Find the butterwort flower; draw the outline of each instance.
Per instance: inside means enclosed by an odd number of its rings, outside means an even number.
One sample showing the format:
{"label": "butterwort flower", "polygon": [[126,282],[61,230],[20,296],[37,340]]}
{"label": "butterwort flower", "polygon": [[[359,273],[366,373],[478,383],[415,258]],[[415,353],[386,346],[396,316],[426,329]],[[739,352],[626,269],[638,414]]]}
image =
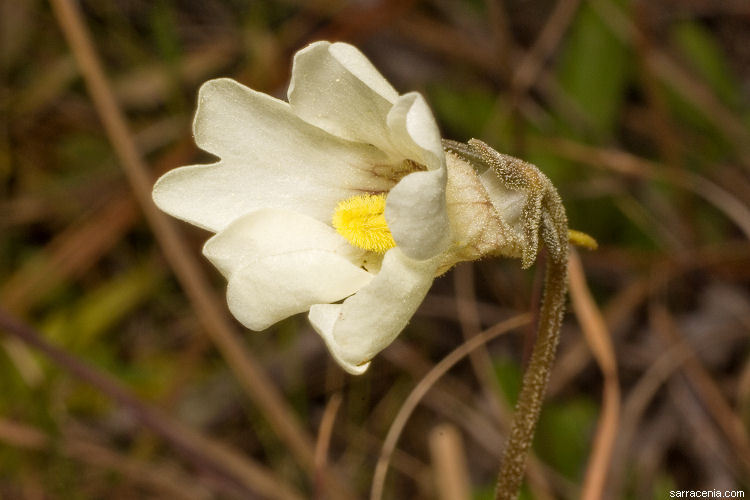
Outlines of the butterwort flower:
{"label": "butterwort flower", "polygon": [[220,159],[214,163],[177,168],[159,178],[152,193],[158,207],[171,215],[215,233],[204,245],[203,253],[228,280],[227,299],[230,312],[251,330],[262,330],[287,317],[304,311],[338,363],[351,374],[363,374],[373,356],[392,342],[405,327],[435,279],[457,262],[491,255],[522,257],[527,265],[535,258],[544,196],[526,186],[509,183],[498,167],[482,157],[483,143],[445,148],[434,118],[423,97],[415,91],[400,95],[357,48],[344,43],[316,42],[296,53],[286,102],[248,88],[230,79],[210,80],[200,88],[193,128],[196,145]]}

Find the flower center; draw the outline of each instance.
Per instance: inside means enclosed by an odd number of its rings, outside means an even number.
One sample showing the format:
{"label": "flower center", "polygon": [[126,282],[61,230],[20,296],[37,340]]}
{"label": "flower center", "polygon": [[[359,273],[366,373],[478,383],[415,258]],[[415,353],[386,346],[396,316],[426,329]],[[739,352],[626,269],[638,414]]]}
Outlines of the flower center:
{"label": "flower center", "polygon": [[374,195],[370,194],[357,195],[339,202],[334,211],[332,223],[337,232],[354,246],[369,251],[383,253],[396,246],[395,242],[386,222],[384,214],[386,198],[386,193]]}

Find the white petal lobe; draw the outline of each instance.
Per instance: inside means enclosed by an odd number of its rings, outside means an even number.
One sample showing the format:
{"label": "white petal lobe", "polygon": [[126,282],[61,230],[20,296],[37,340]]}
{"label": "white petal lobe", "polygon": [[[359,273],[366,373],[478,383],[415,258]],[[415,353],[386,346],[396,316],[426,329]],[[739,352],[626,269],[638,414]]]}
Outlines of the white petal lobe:
{"label": "white petal lobe", "polygon": [[341,138],[374,145],[386,152],[392,151],[386,119],[394,101],[398,98],[398,94],[360,51],[350,45],[340,43],[316,42],[298,52],[295,56],[288,95],[289,103],[296,114],[304,120]]}
{"label": "white petal lobe", "polygon": [[350,373],[369,362],[371,358],[391,343],[405,327],[431,286],[436,268],[435,261],[414,261],[406,256],[396,247],[385,255],[380,273],[366,286],[340,304],[315,305],[311,308],[309,318],[314,327],[323,338],[337,361]]}
{"label": "white petal lobe", "polygon": [[372,165],[385,163],[387,155],[370,145],[353,143],[331,135],[294,115],[288,104],[250,89],[228,78],[208,81],[201,87],[194,125],[195,141],[201,148],[220,157],[222,161],[209,165],[196,165],[174,169],[160,178],[154,187],[153,198],[159,208],[176,217],[214,232],[221,230],[238,217],[257,209],[270,207],[291,209],[305,213],[327,223],[338,201],[363,191],[378,191],[390,189],[392,182],[372,174]]}
{"label": "white petal lobe", "polygon": [[361,269],[354,266],[346,259],[330,252],[319,250],[307,250],[263,257],[248,263],[233,273],[230,278],[227,293],[227,299],[230,311],[243,324],[252,330],[260,331],[285,318],[297,313],[306,311],[314,304],[333,302],[352,294],[372,280],[372,275]]}
{"label": "white petal lobe", "polygon": [[445,157],[442,147],[440,132],[430,109],[423,97],[418,92],[410,92],[399,97],[390,111],[387,119],[393,143],[399,148],[399,152],[408,158],[423,164],[430,170],[445,169]]}
{"label": "white petal lobe", "polygon": [[329,350],[331,355],[344,370],[353,375],[360,375],[364,373],[370,365],[370,361],[359,364],[355,364],[341,357],[339,347],[332,335],[333,329],[339,318],[341,308],[341,304],[319,304],[311,307],[309,314],[309,319],[314,328],[319,332]]}
{"label": "white petal lobe", "polygon": [[442,251],[449,245],[451,240],[450,227],[446,206],[445,192],[447,177],[445,156],[442,149],[440,134],[431,112],[420,94],[410,93],[399,98],[388,116],[388,121],[394,141],[406,157],[427,167],[428,171],[412,173],[401,180],[389,193],[385,213],[386,220],[396,243],[406,255],[414,259],[422,260],[430,258]]}
{"label": "white petal lobe", "polygon": [[445,199],[445,171],[441,170],[411,173],[392,189],[386,200],[385,217],[389,228],[398,247],[408,256],[414,259],[423,260],[431,258],[447,248],[451,241],[451,234]]}
{"label": "white petal lobe", "polygon": [[226,277],[249,261],[266,256],[304,250],[322,250],[340,255],[358,266],[364,252],[353,247],[330,226],[303,214],[283,209],[262,209],[239,218],[222,231],[208,240],[204,246],[203,253]]}

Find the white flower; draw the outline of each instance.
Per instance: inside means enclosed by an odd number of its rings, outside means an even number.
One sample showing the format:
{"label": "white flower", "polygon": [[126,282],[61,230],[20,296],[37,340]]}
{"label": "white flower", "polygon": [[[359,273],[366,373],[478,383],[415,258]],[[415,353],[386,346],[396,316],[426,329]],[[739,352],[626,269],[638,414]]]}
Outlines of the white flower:
{"label": "white flower", "polygon": [[459,260],[473,259],[489,253],[519,254],[516,236],[494,211],[487,208],[487,193],[473,169],[456,155],[444,153],[438,128],[428,106],[419,93],[398,94],[363,54],[349,44],[317,42],[295,54],[287,102],[251,90],[230,79],[211,80],[201,87],[193,130],[198,147],[221,158],[215,164],[186,166],[170,171],[157,181],[152,195],[158,207],[171,215],[216,233],[205,245],[203,253],[228,279],[227,299],[230,310],[239,321],[252,330],[262,330],[291,315],[309,310],[309,319],[339,364],[351,374],[364,373],[372,357],[394,340],[408,322],[437,275]]}

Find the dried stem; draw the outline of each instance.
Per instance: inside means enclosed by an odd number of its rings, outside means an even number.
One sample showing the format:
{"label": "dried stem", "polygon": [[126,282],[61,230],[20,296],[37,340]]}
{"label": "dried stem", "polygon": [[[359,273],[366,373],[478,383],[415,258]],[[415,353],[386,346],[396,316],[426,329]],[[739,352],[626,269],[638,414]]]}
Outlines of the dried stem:
{"label": "dried stem", "polygon": [[[291,454],[314,481],[315,475],[312,439],[262,368],[261,363],[248,351],[213,294],[208,280],[173,223],[157,209],[151,200],[152,179],[148,168],[140,154],[107,78],[84,20],[75,2],[68,0],[50,0],[53,11],[75,57],[96,109],[143,212],[168,262],[185,291],[208,335],[224,357],[240,383],[267,418],[269,423],[286,445]],[[331,474],[331,480],[342,483]],[[336,492],[334,496],[344,498]]]}
{"label": "dried stem", "polygon": [[385,481],[388,468],[399,438],[410,416],[424,396],[447,371],[473,351],[497,336],[524,325],[528,323],[530,319],[528,314],[522,314],[508,319],[495,325],[466,341],[436,364],[417,384],[401,406],[392,423],[385,438],[376,466],[372,483],[370,500],[382,500]]}
{"label": "dried stem", "polygon": [[4,331],[45,355],[56,364],[78,378],[85,381],[129,410],[134,417],[144,426],[160,436],[198,467],[212,472],[232,482],[242,494],[261,494],[267,497],[293,500],[302,498],[301,495],[285,484],[271,471],[226,445],[210,439],[181,423],[162,411],[142,401],[129,390],[107,374],[98,370],[89,364],[45,340],[37,331],[0,308],[0,330]]}
{"label": "dried stem", "polygon": [[602,498],[607,476],[610,469],[618,430],[620,424],[621,398],[616,359],[609,329],[601,312],[598,308],[587,285],[581,260],[576,251],[572,249],[569,261],[570,291],[573,308],[585,338],[603,375],[602,407],[584,479],[581,495],[582,500],[593,500]]}

